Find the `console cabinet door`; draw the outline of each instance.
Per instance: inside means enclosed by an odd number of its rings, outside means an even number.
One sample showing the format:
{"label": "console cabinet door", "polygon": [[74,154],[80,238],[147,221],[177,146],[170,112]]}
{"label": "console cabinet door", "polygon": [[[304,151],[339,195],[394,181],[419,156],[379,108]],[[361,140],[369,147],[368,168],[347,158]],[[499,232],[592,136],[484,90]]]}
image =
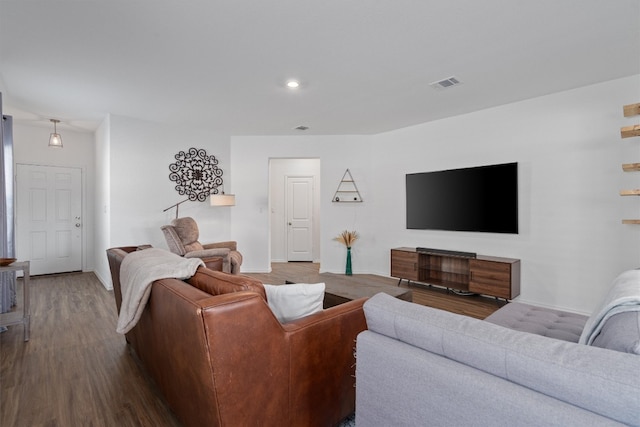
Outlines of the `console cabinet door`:
{"label": "console cabinet door", "polygon": [[481,294],[495,296],[499,298],[511,299],[515,296],[512,293],[512,263],[500,262],[472,259],[470,262],[470,272],[471,274],[469,286],[469,291]]}
{"label": "console cabinet door", "polygon": [[419,280],[418,273],[418,262],[419,254],[415,252],[391,249],[391,276],[403,279],[417,281]]}

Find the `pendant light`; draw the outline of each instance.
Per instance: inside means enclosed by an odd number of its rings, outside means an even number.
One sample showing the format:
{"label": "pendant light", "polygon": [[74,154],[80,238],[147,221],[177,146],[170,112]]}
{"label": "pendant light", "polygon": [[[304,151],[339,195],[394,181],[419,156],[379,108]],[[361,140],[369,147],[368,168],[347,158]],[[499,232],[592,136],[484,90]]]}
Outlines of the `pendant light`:
{"label": "pendant light", "polygon": [[49,144],[47,144],[51,147],[57,147],[62,148],[63,146],[62,142],[61,135],[57,133],[57,129],[56,125],[60,122],[60,120],[54,119],[50,119],[51,123],[52,121],[54,125],[54,132],[50,134]]}

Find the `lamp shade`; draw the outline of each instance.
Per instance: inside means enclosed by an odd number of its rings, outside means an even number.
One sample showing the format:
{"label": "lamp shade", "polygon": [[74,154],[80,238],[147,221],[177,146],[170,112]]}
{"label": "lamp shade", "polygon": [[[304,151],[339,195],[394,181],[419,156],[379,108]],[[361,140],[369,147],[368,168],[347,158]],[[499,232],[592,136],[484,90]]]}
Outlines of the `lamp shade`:
{"label": "lamp shade", "polygon": [[54,125],[54,132],[50,134],[49,144],[48,145],[52,147],[57,147],[61,148],[63,147],[61,135],[57,132],[57,126],[56,126],[60,121],[61,120],[54,119],[50,119],[50,120]]}
{"label": "lamp shade", "polygon": [[226,194],[214,194],[210,195],[210,206],[235,206],[235,195],[231,194]]}
{"label": "lamp shade", "polygon": [[60,134],[56,133],[51,133],[50,135],[49,144],[47,145],[54,147],[63,147],[61,136]]}

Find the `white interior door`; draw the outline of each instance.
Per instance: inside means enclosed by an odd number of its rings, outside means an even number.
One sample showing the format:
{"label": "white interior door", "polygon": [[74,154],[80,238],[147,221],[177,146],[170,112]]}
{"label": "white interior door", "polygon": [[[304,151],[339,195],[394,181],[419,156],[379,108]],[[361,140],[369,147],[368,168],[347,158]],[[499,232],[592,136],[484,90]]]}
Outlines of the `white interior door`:
{"label": "white interior door", "polygon": [[314,182],[313,177],[286,177],[287,185],[286,200],[287,212],[287,251],[288,261],[313,261],[313,256],[312,252],[313,244],[313,186]]}
{"label": "white interior door", "polygon": [[82,269],[81,169],[75,168],[57,167],[17,164],[16,219],[16,252],[19,260],[30,260],[30,273],[35,275],[77,271]]}

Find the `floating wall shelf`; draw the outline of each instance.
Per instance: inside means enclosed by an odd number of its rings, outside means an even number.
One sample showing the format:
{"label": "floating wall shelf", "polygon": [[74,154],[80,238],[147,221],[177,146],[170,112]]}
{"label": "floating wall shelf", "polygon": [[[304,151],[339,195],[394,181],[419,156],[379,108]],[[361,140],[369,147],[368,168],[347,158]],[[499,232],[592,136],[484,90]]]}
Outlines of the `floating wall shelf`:
{"label": "floating wall shelf", "polygon": [[640,103],[635,104],[624,105],[623,110],[624,117],[632,117],[630,116],[640,115]]}
{"label": "floating wall shelf", "polygon": [[640,125],[633,125],[631,126],[622,127],[621,129],[621,137],[624,138],[640,136]]}
{"label": "floating wall shelf", "polygon": [[337,203],[354,202],[361,202],[363,201],[355,182],[348,168],[344,174],[333,197],[332,201]]}
{"label": "floating wall shelf", "polygon": [[[624,138],[640,136],[640,125],[621,127],[621,137]],[[636,103],[623,106],[623,113],[624,117],[630,117],[640,115],[640,103]],[[624,172],[636,172],[640,171],[640,163],[626,163],[621,165]],[[620,190],[620,196],[640,196],[640,189],[632,189],[628,190]],[[640,225],[640,219],[623,219],[622,224],[631,224]]]}

